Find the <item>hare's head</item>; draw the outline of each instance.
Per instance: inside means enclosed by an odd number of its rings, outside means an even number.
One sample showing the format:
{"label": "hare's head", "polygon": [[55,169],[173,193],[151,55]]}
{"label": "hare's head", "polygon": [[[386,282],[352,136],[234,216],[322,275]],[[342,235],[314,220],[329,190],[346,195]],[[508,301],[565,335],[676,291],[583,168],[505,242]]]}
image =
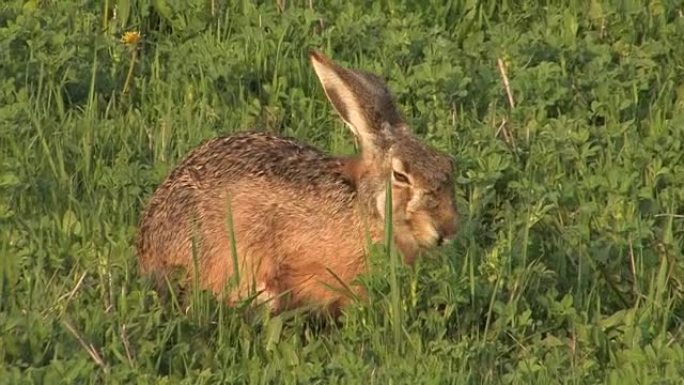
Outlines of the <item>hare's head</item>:
{"label": "hare's head", "polygon": [[374,74],[341,67],[319,52],[311,50],[310,58],[316,73],[332,105],[357,138],[361,153],[353,174],[358,190],[359,198],[375,211],[380,218],[385,218],[386,191],[387,181],[391,180],[392,192],[392,220],[397,243],[405,254],[413,254],[420,248],[426,248],[448,241],[455,232],[456,212],[454,199],[452,158],[424,144],[415,137],[394,104],[392,96],[384,82]]}

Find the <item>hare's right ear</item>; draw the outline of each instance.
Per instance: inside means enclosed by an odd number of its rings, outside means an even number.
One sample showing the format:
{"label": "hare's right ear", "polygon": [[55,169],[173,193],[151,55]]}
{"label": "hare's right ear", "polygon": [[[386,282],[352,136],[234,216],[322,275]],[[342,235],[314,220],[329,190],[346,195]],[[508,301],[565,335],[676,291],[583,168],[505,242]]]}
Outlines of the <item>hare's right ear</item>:
{"label": "hare's right ear", "polygon": [[343,68],[318,51],[312,49],[309,54],[314,70],[322,85],[326,95],[337,112],[349,127],[360,142],[362,154],[372,158],[376,154],[384,152],[391,143],[395,135],[406,130],[406,126],[396,108],[391,95],[384,82],[375,75],[355,70]]}

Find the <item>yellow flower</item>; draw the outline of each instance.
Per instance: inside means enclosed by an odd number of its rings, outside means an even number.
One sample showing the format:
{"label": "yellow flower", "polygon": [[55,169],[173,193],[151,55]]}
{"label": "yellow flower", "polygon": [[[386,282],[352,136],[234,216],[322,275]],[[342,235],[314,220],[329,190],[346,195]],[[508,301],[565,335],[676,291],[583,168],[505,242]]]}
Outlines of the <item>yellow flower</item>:
{"label": "yellow flower", "polygon": [[130,31],[124,33],[121,39],[121,43],[128,45],[134,45],[138,43],[141,38],[140,32],[136,31]]}

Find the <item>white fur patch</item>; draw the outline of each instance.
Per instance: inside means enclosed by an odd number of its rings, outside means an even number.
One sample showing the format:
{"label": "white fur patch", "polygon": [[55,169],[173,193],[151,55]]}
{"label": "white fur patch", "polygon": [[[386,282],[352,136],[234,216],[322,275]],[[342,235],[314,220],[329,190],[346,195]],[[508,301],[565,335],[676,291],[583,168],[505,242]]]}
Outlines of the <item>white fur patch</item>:
{"label": "white fur patch", "polygon": [[439,238],[439,234],[435,227],[430,223],[425,223],[420,230],[421,237],[425,243],[431,246],[435,244]]}
{"label": "white fur patch", "polygon": [[407,205],[407,213],[411,213],[415,212],[418,208],[419,204],[420,204],[424,193],[422,189],[414,188],[412,188],[412,196],[410,200]]}
{"label": "white fur patch", "polygon": [[266,288],[265,284],[261,283],[257,288],[256,293],[257,293],[253,303],[258,306],[264,304],[269,310],[273,311],[277,309],[277,294],[267,289]]}
{"label": "white fur patch", "polygon": [[391,162],[392,169],[399,172],[404,173],[405,173],[405,168],[403,163],[400,159],[392,157]]}
{"label": "white fur patch", "polygon": [[380,216],[383,220],[385,219],[385,215],[386,197],[386,192],[381,192],[383,193],[379,193],[376,197],[376,208]]}

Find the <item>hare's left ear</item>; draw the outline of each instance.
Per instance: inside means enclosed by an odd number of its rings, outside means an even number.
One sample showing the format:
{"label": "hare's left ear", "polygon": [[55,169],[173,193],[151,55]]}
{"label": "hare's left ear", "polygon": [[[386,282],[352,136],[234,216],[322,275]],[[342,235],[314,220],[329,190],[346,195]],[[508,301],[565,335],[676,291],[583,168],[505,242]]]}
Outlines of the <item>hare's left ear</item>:
{"label": "hare's left ear", "polygon": [[309,55],[315,72],[322,85],[327,97],[339,115],[350,128],[360,142],[362,155],[367,158],[372,158],[376,155],[387,151],[387,147],[391,144],[394,135],[407,130],[405,123],[396,108],[391,95],[384,82],[375,75],[356,70],[343,68],[318,51],[312,50]]}

